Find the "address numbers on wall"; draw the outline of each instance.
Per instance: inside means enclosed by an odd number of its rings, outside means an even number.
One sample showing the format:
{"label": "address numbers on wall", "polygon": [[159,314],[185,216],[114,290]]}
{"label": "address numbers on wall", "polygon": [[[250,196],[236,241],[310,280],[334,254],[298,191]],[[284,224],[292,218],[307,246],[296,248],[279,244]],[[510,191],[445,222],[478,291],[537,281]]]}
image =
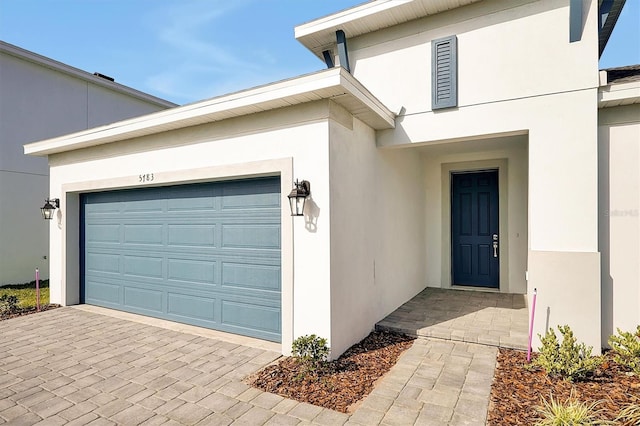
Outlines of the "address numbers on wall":
{"label": "address numbers on wall", "polygon": [[139,182],[141,183],[145,183],[154,181],[154,174],[152,173],[144,173],[146,174],[142,174],[138,175]]}

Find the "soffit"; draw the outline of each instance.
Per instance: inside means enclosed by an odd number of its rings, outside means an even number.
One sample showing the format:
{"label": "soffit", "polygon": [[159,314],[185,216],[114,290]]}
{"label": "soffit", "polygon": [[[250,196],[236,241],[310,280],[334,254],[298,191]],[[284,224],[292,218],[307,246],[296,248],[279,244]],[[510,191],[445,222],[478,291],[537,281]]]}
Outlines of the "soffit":
{"label": "soffit", "polygon": [[[600,23],[601,27],[599,33],[599,54],[602,55],[624,6],[626,0],[599,0]],[[603,15],[603,6],[610,9]]]}
{"label": "soffit", "polygon": [[330,99],[342,106],[354,116],[375,129],[389,129],[395,127],[395,114],[374,97],[365,87],[343,68],[337,67],[311,74],[207,100],[202,101],[76,133],[29,144],[24,146],[24,154],[42,156],[94,146],[204,124],[324,99]]}
{"label": "soffit", "polygon": [[424,17],[471,4],[482,0],[375,0],[295,27],[295,36],[297,40],[319,57],[322,58],[322,51],[331,48],[335,43],[335,30],[343,30],[348,38],[352,38],[368,33]]}
{"label": "soffit", "polygon": [[634,82],[611,84],[606,86],[600,87],[598,95],[599,100],[598,105],[599,108],[605,108],[625,105],[640,104],[640,81],[632,81]]}

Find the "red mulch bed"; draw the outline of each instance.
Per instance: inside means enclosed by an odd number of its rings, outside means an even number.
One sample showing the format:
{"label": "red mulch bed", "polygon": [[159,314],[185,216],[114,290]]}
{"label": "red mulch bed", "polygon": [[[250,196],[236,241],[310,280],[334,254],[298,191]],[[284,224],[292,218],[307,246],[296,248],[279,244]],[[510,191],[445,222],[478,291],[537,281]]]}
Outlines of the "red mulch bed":
{"label": "red mulch bed", "polygon": [[[7,314],[0,315],[0,321],[9,319],[25,315],[33,314],[38,313],[35,307],[30,307],[32,308],[27,308],[18,310],[18,311]],[[53,309],[60,307],[60,305],[56,304],[50,304],[46,305],[41,305],[40,312]]]}
{"label": "red mulch bed", "polygon": [[377,381],[395,364],[400,355],[412,345],[415,338],[390,332],[372,332],[369,336],[349,349],[338,359],[330,362],[320,371],[304,374],[304,367],[294,358],[283,358],[276,364],[268,366],[248,379],[249,384],[259,389],[289,398],[346,413],[352,412],[356,404],[369,394]]}
{"label": "red mulch bed", "polygon": [[573,389],[575,399],[585,402],[602,401],[595,409],[602,409],[601,416],[603,420],[614,420],[622,408],[633,403],[640,404],[640,377],[630,374],[612,360],[612,353],[605,354],[605,361],[600,368],[589,380],[574,383],[557,378],[551,378],[543,371],[525,369],[526,353],[507,349],[500,349],[491,394],[491,399],[487,424],[491,426],[522,425],[533,425],[540,419],[535,408],[542,405],[541,398],[548,399],[551,393],[556,401],[567,401]]}

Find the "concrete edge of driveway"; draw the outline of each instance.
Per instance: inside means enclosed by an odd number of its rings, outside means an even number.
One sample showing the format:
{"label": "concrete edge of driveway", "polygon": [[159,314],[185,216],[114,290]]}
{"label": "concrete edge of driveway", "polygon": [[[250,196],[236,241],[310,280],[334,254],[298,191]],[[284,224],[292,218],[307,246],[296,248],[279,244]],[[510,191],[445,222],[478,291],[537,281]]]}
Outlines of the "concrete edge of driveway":
{"label": "concrete edge of driveway", "polygon": [[68,306],[70,308],[108,316],[119,319],[127,320],[147,325],[204,337],[216,339],[230,343],[271,351],[281,354],[281,344],[264,340],[223,332],[196,326],[145,316],[91,305],[80,304]]}

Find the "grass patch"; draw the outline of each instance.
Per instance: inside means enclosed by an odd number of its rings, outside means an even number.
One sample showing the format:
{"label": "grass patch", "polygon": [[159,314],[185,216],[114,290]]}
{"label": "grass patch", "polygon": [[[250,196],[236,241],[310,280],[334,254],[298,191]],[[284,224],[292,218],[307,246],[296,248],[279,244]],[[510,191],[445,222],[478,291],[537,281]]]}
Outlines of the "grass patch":
{"label": "grass patch", "polygon": [[[15,296],[18,298],[18,306],[24,309],[36,307],[36,294],[35,281],[30,283],[20,284],[13,284],[0,287],[0,297],[4,295]],[[40,282],[40,302],[41,306],[49,304],[49,280],[44,280]]]}

